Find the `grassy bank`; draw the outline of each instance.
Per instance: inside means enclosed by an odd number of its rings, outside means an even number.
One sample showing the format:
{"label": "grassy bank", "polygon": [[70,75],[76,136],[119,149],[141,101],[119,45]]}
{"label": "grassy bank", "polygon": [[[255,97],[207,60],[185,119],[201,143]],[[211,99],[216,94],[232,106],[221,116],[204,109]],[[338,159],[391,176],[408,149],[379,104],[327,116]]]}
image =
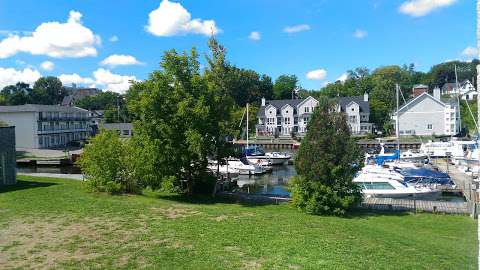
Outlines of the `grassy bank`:
{"label": "grassy bank", "polygon": [[458,216],[423,214],[377,214],[360,212],[346,218],[307,216],[287,206],[256,206],[214,202],[209,200],[185,201],[178,197],[159,197],[153,193],[142,196],[111,196],[100,194],[91,194],[84,191],[80,182],[73,181],[20,177],[20,184],[14,187],[0,189],[0,265],[4,268],[143,268],[170,269],[476,269],[477,242],[476,237],[476,222],[465,216]]}

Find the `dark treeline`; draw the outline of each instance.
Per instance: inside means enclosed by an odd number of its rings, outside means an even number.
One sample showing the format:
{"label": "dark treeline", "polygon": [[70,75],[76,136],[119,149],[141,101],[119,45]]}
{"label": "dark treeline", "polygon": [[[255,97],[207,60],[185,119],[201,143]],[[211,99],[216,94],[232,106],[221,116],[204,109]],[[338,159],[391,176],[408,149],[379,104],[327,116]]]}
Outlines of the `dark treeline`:
{"label": "dark treeline", "polygon": [[49,76],[38,79],[34,84],[32,89],[28,83],[18,82],[17,84],[4,87],[0,92],[0,105],[13,105],[36,104],[42,104],[49,105],[60,104],[63,99],[67,94],[67,92],[58,78]]}

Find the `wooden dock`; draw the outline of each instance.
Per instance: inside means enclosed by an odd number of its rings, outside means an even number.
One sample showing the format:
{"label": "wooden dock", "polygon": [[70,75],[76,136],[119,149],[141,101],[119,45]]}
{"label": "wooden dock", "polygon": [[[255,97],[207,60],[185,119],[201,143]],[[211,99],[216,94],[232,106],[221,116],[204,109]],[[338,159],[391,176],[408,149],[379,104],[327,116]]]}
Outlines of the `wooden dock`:
{"label": "wooden dock", "polygon": [[372,210],[393,211],[404,211],[440,213],[455,214],[471,214],[471,204],[467,202],[456,202],[434,201],[430,201],[407,199],[376,198],[364,198],[363,202],[360,204],[360,208]]}
{"label": "wooden dock", "polygon": [[435,167],[449,175],[455,184],[457,189],[462,192],[464,196],[468,202],[477,202],[475,194],[475,190],[473,190],[474,186],[472,177],[468,176],[464,173],[458,170],[454,165],[448,164],[445,159],[435,159],[433,162],[433,167]]}

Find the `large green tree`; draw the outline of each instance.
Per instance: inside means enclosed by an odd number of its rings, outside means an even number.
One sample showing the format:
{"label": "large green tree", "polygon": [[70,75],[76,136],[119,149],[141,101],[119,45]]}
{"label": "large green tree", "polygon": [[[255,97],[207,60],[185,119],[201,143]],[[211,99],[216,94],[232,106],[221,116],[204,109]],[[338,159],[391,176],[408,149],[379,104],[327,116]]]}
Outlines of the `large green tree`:
{"label": "large green tree", "polygon": [[61,82],[58,78],[51,76],[47,77],[42,77],[36,81],[33,87],[32,96],[31,100],[36,104],[40,104],[53,105],[60,104],[67,93]]}
{"label": "large green tree", "polygon": [[280,75],[275,81],[273,88],[274,97],[277,99],[291,99],[293,91],[298,87],[298,78],[294,75]]}
{"label": "large green tree", "polygon": [[209,177],[205,173],[209,155],[215,155],[220,144],[222,144],[226,134],[222,134],[225,116],[224,112],[228,111],[228,97],[224,77],[224,55],[222,47],[213,41],[210,45],[213,55],[209,65],[215,70],[210,72],[208,76],[203,76],[200,72],[200,66],[196,50],[192,49],[189,53],[178,54],[174,49],[166,52],[160,64],[160,69],[151,73],[147,80],[133,84],[128,93],[129,108],[134,116],[136,149],[147,152],[151,170],[144,170],[145,177],[156,183],[160,183],[165,179],[171,179],[188,193],[192,193],[207,184],[203,181]]}
{"label": "large green tree", "polygon": [[362,162],[362,156],[350,133],[345,114],[333,111],[333,104],[325,99],[321,99],[318,107],[315,111],[308,125],[308,132],[303,140],[296,159],[295,165],[298,175],[292,182],[290,189],[292,193],[292,205],[311,214],[343,215],[361,199],[359,188],[353,182],[354,175],[359,169]]}

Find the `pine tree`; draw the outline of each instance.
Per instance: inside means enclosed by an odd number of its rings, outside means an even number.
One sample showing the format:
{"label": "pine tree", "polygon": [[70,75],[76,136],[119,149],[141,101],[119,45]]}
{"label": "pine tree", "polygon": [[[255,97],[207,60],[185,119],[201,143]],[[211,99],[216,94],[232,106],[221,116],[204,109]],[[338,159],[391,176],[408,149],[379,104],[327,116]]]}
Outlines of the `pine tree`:
{"label": "pine tree", "polygon": [[343,215],[349,209],[360,201],[361,195],[359,188],[351,181],[358,170],[362,160],[361,154],[351,135],[344,113],[336,112],[333,104],[326,100],[321,100],[313,115],[308,127],[308,131],[301,145],[295,164],[298,175],[292,182],[290,188],[292,195],[292,202],[294,206],[311,214]]}

